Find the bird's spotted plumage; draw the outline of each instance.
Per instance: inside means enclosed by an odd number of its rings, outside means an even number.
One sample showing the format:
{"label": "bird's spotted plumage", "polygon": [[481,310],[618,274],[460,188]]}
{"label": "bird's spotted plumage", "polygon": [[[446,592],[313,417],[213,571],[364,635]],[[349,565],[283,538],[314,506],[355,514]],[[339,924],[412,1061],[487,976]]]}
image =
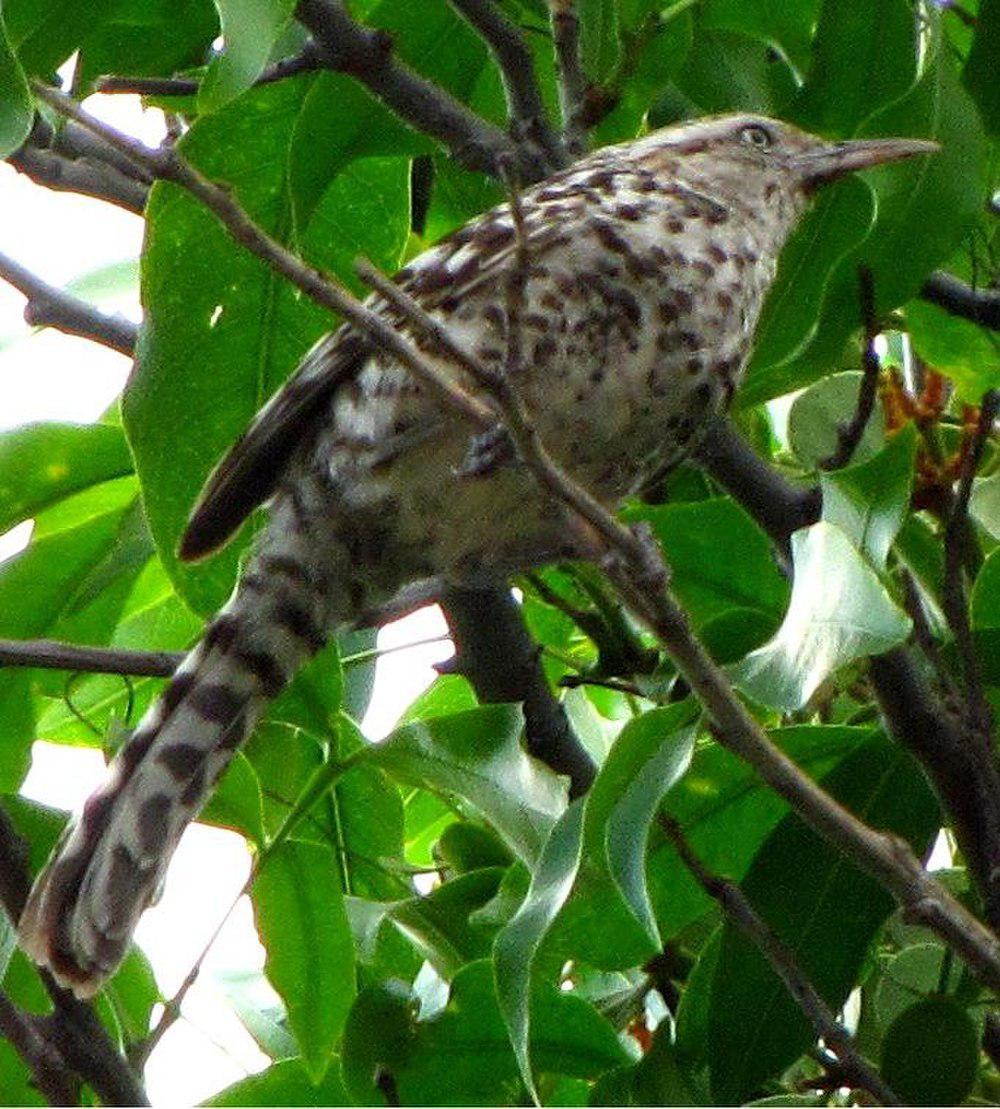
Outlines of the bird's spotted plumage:
{"label": "bird's spotted plumage", "polygon": [[[90,799],[32,892],[20,929],[24,948],[82,996],[92,993],[123,958],[139,915],[154,895],[176,842],[266,704],[329,634],[418,578],[437,577],[468,583],[499,581],[510,572],[558,557],[587,557],[590,539],[563,507],[541,494],[529,471],[502,450],[485,465],[469,468],[470,428],[435,402],[408,372],[346,326],[318,343],[213,475],[182,542],[182,554],[196,558],[224,542],[257,504],[270,501],[271,523],[234,595],[112,764],[106,785]],[[736,386],[780,251],[817,184],[858,168],[928,149],[904,141],[831,145],[773,120],[729,116],[662,132],[596,153],[522,194],[523,238],[516,236],[511,208],[501,204],[420,256],[396,277],[401,286],[489,368],[516,375],[518,390],[548,452],[609,506],[679,460]],[[462,376],[425,334],[419,334],[375,296],[369,303],[404,331],[445,374]],[[516,361],[510,359],[509,290],[514,274],[522,280]]]}

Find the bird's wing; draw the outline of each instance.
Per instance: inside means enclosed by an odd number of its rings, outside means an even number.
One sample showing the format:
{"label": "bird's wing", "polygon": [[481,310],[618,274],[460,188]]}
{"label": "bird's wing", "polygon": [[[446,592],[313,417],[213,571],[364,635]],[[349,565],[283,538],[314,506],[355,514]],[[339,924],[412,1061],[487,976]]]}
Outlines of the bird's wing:
{"label": "bird's wing", "polygon": [[[178,554],[189,561],[209,555],[229,539],[252,510],[266,501],[277,488],[295,448],[302,442],[305,431],[341,383],[360,369],[373,347],[354,330],[343,328],[316,343],[294,374],[260,412],[209,478],[182,538]],[[425,310],[448,315],[448,301],[462,301],[512,267],[518,248],[508,208],[503,207],[489,211],[418,257],[395,277],[397,282]],[[528,219],[525,238],[532,259],[568,237],[558,222]],[[405,331],[410,329],[397,313],[376,296],[367,304]]]}
{"label": "bird's wing", "polygon": [[307,354],[294,375],[274,395],[212,473],[189,520],[179,547],[180,557],[189,561],[206,556],[225,544],[247,516],[273,494],[283,476],[293,452],[301,442],[306,429],[340,383],[356,372],[369,353],[368,345],[358,334],[342,329],[321,339]]}

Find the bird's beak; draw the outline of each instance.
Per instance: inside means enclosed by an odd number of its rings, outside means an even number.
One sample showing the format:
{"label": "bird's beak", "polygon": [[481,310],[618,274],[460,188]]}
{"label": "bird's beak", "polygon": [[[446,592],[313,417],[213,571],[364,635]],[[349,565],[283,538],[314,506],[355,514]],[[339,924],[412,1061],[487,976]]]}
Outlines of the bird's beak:
{"label": "bird's beak", "polygon": [[935,153],[941,148],[937,142],[917,139],[892,138],[890,139],[850,140],[834,144],[799,155],[794,159],[808,189],[813,189],[853,172],[917,155]]}

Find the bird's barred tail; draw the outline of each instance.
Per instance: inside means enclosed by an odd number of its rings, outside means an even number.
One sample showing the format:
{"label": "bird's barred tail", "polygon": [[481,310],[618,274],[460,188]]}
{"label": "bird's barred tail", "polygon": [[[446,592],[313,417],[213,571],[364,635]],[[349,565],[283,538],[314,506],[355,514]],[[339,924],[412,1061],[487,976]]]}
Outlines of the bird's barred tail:
{"label": "bird's barred tail", "polygon": [[71,824],[31,892],[20,923],[20,941],[24,950],[82,998],[92,996],[123,959],[140,915],[156,896],[170,858],[187,823],[196,816],[214,785],[269,700],[277,695],[301,664],[324,643],[323,629],[331,625],[329,604],[297,558],[262,554],[243,578],[236,594],[213,622],[111,764],[105,784],[88,799],[79,817]]}

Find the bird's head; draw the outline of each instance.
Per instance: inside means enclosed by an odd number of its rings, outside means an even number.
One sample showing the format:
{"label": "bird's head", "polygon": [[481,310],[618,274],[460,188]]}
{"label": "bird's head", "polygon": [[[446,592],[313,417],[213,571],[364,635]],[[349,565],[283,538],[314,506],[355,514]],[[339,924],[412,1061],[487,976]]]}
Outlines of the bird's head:
{"label": "bird's head", "polygon": [[830,141],[803,131],[790,124],[759,115],[741,114],[712,117],[657,131],[639,142],[643,154],[662,171],[674,166],[681,176],[730,195],[741,195],[752,203],[764,192],[769,200],[779,194],[799,208],[816,189],[851,173],[917,155],[934,153],[939,144],[922,139],[896,138]]}

